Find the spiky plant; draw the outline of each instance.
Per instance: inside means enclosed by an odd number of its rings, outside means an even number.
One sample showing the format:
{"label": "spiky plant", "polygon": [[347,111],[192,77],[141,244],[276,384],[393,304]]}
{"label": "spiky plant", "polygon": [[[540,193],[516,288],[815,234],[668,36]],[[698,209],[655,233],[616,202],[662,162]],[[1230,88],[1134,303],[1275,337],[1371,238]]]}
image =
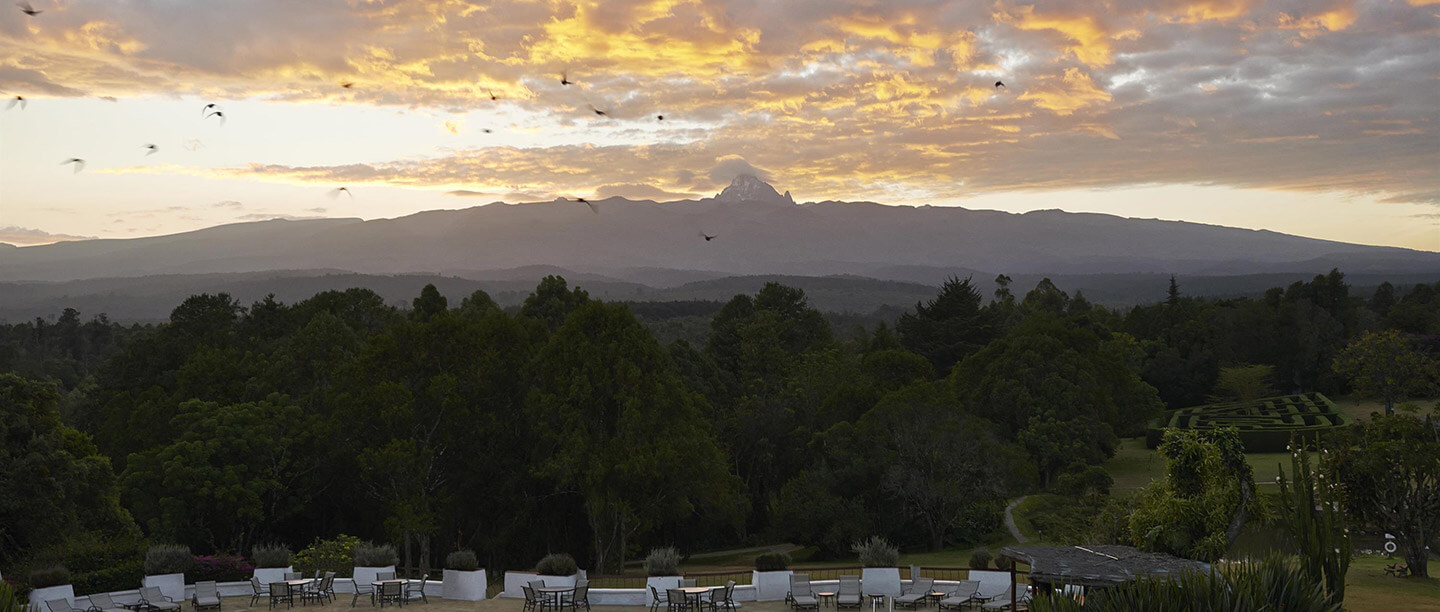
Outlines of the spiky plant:
{"label": "spiky plant", "polygon": [[1283,473],[1277,478],[1290,532],[1298,548],[1301,566],[1312,579],[1323,584],[1328,601],[1338,605],[1344,601],[1345,580],[1352,554],[1352,541],[1347,527],[1338,489],[1332,478],[1328,479],[1323,472],[1312,468],[1309,456],[1302,443],[1292,442],[1289,447],[1292,455],[1292,473],[1295,479],[1293,485],[1285,479]]}

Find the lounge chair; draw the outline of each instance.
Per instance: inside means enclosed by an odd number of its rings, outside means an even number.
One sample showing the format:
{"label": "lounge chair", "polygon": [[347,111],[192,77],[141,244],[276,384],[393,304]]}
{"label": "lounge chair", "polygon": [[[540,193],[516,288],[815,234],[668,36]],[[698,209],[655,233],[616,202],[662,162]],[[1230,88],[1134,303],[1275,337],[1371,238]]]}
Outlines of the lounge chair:
{"label": "lounge chair", "polygon": [[983,582],[973,597],[974,601],[983,603],[993,600],[1003,595],[1008,598],[1010,590],[1010,584],[997,584],[991,589],[985,591]]}
{"label": "lounge chair", "polygon": [[124,607],[115,603],[109,593],[98,593],[87,596],[90,603],[89,612],[127,612]]}
{"label": "lounge chair", "polygon": [[659,590],[653,586],[649,586],[652,596],[652,602],[650,606],[650,612],[657,612],[661,606],[666,606],[668,610],[668,589],[665,597],[662,597]]}
{"label": "lounge chair", "polygon": [[294,603],[294,591],[287,582],[274,582],[269,584],[269,598],[268,605],[272,609],[278,605],[285,604],[289,607],[293,607]]}
{"label": "lounge chair", "polygon": [[372,607],[375,605],[375,590],[373,586],[369,584],[363,584],[359,581],[357,581],[352,578],[352,582],[354,586],[354,593],[351,606],[353,608],[360,595],[366,595],[370,598]]}
{"label": "lounge chair", "polygon": [[209,609],[220,610],[222,606],[221,600],[218,594],[218,588],[215,581],[197,581],[194,585],[194,590],[191,599],[192,605],[197,612],[203,609]]}
{"label": "lounge chair", "polygon": [[793,609],[819,609],[819,602],[812,589],[808,574],[792,574],[790,581],[791,585],[787,599]]}
{"label": "lounge chair", "polygon": [[[1006,610],[1011,609],[1011,604],[1009,591],[985,603],[980,607],[985,610]],[[1017,609],[1021,606],[1028,608],[1028,604],[1031,595],[1029,586],[1026,585],[1022,588],[1017,586]]]}
{"label": "lounge chair", "polygon": [[264,586],[257,577],[252,577],[250,581],[253,593],[249,605],[254,606],[260,598],[269,596],[268,592],[264,590]]}
{"label": "lounge chair", "polygon": [[74,607],[68,599],[60,598],[62,599],[46,600],[45,605],[49,612],[85,612],[85,610]]}
{"label": "lounge chair", "polygon": [[158,586],[142,586],[139,591],[141,601],[150,609],[168,611],[179,611],[180,605],[176,603],[170,598],[164,595]]}
{"label": "lounge chair", "polygon": [[418,599],[423,603],[429,604],[424,590],[429,577],[423,577],[417,587],[414,581],[409,582],[405,584],[405,592],[404,596],[406,601],[413,601]]}
{"label": "lounge chair", "polygon": [[861,587],[861,579],[857,576],[839,576],[838,592],[835,601],[835,607],[837,610],[841,608],[851,608],[860,609],[863,599]]}
{"label": "lounge chair", "polygon": [[911,582],[910,587],[899,596],[894,599],[896,605],[914,609],[925,603],[934,585],[934,578],[917,578]]}
{"label": "lounge chair", "polygon": [[974,601],[975,596],[979,591],[980,581],[967,580],[960,582],[958,587],[950,594],[940,600],[938,607],[942,610],[958,610]]}

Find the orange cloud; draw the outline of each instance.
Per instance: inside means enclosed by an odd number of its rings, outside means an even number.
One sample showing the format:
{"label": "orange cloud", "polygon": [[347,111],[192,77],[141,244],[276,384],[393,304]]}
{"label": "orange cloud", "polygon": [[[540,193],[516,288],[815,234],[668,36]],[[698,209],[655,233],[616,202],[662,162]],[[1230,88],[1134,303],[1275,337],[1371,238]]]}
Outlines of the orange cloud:
{"label": "orange cloud", "polygon": [[1054,112],[1059,115],[1069,115],[1078,110],[1094,105],[1108,102],[1112,99],[1110,93],[1098,87],[1091,77],[1077,68],[1067,68],[1057,84],[1053,78],[1039,88],[1028,89],[1018,97],[1022,100],[1034,101],[1035,106]]}

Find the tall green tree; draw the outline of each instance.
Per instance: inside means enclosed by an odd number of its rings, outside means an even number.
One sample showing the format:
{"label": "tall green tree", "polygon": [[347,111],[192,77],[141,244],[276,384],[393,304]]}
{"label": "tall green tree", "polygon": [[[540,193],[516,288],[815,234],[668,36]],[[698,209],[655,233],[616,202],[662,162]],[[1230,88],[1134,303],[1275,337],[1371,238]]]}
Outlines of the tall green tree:
{"label": "tall green tree", "polygon": [[701,513],[738,519],[744,511],[738,481],[727,469],[727,462],[699,408],[700,398],[684,387],[666,353],[625,307],[592,302],[573,311],[536,356],[533,385],[526,402],[526,415],[535,425],[537,455],[536,474],[554,481],[561,490],[582,497],[591,531],[596,572],[617,573],[623,568],[631,543],[659,524]]}
{"label": "tall green tree", "polygon": [[1433,416],[1422,417],[1404,412],[1391,415],[1376,415],[1369,421],[1358,421],[1330,438],[1324,463],[1328,477],[1340,486],[1348,511],[1356,517],[1397,537],[1412,576],[1428,576],[1427,542],[1440,532],[1440,425]]}
{"label": "tall green tree", "polygon": [[1146,549],[1211,562],[1224,555],[1250,519],[1261,515],[1263,507],[1255,491],[1253,472],[1245,458],[1244,448],[1237,431],[1232,428],[1206,431],[1167,429],[1158,451],[1168,460],[1165,480],[1153,482],[1140,492],[1138,504],[1129,520],[1130,535],[1134,545]]}
{"label": "tall green tree", "polygon": [[1393,414],[1395,405],[1411,394],[1431,388],[1438,373],[1436,361],[1416,348],[1410,339],[1395,330],[1367,332],[1344,348],[1335,358],[1333,368],[1348,378],[1353,386],[1363,393],[1383,400],[1386,414]]}
{"label": "tall green tree", "polygon": [[973,285],[970,278],[962,279],[951,277],[943,284],[937,297],[926,303],[917,303],[913,313],[905,313],[898,319],[896,326],[902,345],[908,350],[923,356],[930,361],[936,372],[947,374],[955,364],[986,345],[998,335],[992,311],[985,309],[981,294]]}

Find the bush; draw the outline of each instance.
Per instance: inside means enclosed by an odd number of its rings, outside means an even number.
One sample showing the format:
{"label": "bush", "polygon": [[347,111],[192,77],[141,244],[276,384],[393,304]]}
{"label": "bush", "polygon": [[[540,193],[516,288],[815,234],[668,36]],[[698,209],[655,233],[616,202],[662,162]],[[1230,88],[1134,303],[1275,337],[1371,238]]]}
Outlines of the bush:
{"label": "bush", "polygon": [[646,557],[644,565],[648,576],[675,576],[680,575],[679,569],[680,555],[678,549],[672,546],[652,549]]}
{"label": "bush", "polygon": [[477,557],[473,550],[463,549],[449,553],[446,558],[445,567],[448,569],[462,571],[474,571],[479,569],[479,565]]}
{"label": "bush", "polygon": [[893,567],[898,566],[899,549],[880,536],[873,536],[864,542],[857,542],[852,545],[852,551],[858,555],[861,565],[866,568]]}
{"label": "bush", "polygon": [[559,576],[569,576],[578,573],[578,565],[572,556],[566,553],[553,553],[545,556],[537,563],[536,568],[537,572],[542,575]]}
{"label": "bush", "polygon": [[991,561],[993,556],[991,552],[987,549],[978,549],[971,553],[969,560],[969,567],[975,569],[983,569],[989,567]]}
{"label": "bush", "polygon": [[193,565],[193,557],[188,546],[176,544],[158,544],[150,546],[145,555],[144,572],[148,575],[158,575],[184,573]]}
{"label": "bush", "polygon": [[252,548],[251,557],[256,568],[284,568],[292,566],[292,553],[286,545],[278,544],[258,545]]}
{"label": "bush", "polygon": [[0,581],[0,612],[28,612],[28,599],[20,594],[19,590],[15,586],[8,582]]}
{"label": "bush", "polygon": [[376,545],[367,542],[355,546],[353,556],[355,567],[386,567],[398,564],[398,555],[393,545]]}
{"label": "bush", "polygon": [[784,552],[771,552],[758,555],[755,559],[755,569],[758,571],[782,571],[788,569],[792,561],[790,555]]}
{"label": "bush", "polygon": [[33,570],[29,574],[28,579],[30,586],[34,589],[71,584],[71,575],[69,570],[61,564],[54,566]]}
{"label": "bush", "polygon": [[1340,612],[1341,605],[1326,603],[1322,584],[1309,579],[1297,565],[1282,557],[1274,556],[1260,562],[1249,561],[1225,564],[1210,573],[1187,572],[1163,577],[1149,577],[1125,582],[1110,588],[1090,590],[1083,602],[1059,591],[1035,594],[1029,609],[1039,612],[1125,612],[1140,610],[1250,612],[1256,610],[1284,610],[1288,612]]}
{"label": "bush", "polygon": [[993,564],[996,570],[1009,571],[1014,564],[1014,561],[1010,559],[1002,557],[997,557],[993,559]]}
{"label": "bush", "polygon": [[311,574],[316,571],[334,571],[340,576],[349,576],[353,574],[355,548],[363,543],[354,536],[342,534],[330,540],[315,539],[311,544],[297,553],[293,560],[293,565],[297,571]]}
{"label": "bush", "polygon": [[36,554],[31,567],[44,567],[63,563],[71,573],[70,582],[78,593],[110,592],[133,589],[144,577],[144,559],[148,544],[140,538],[132,536],[107,536],[90,533],[72,535],[60,544]]}
{"label": "bush", "polygon": [[209,580],[219,582],[246,581],[251,577],[256,566],[252,565],[242,557],[237,555],[216,555],[212,556],[194,556],[192,569],[187,572],[188,578],[192,581],[196,582]]}

